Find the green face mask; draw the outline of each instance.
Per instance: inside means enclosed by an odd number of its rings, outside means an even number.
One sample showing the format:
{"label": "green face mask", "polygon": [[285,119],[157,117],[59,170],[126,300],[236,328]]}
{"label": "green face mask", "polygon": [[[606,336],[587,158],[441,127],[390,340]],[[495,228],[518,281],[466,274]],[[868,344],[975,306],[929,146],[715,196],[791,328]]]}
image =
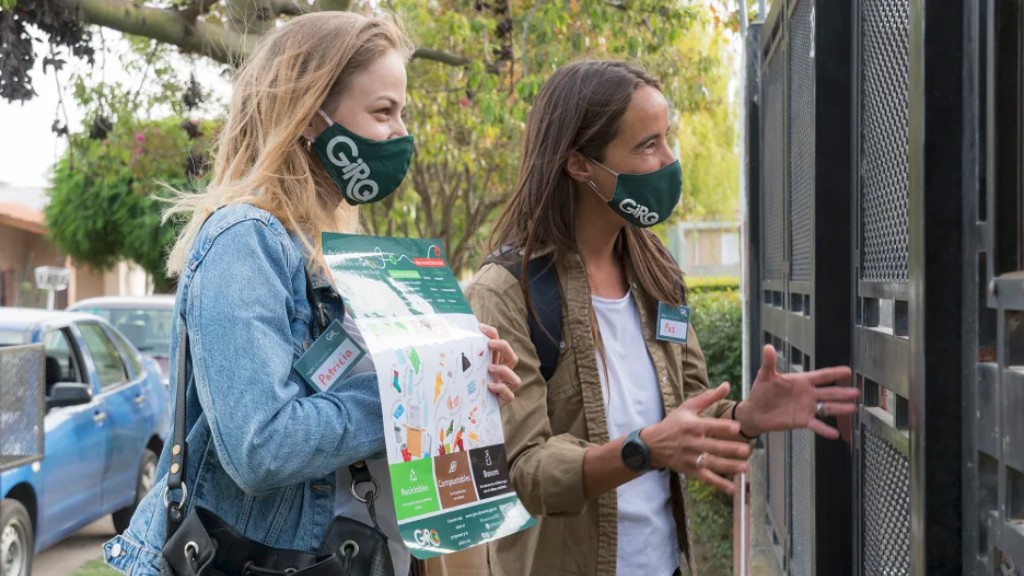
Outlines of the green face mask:
{"label": "green face mask", "polygon": [[[680,199],[682,180],[681,164],[678,160],[658,170],[644,174],[632,174],[615,172],[598,161],[591,159],[591,161],[617,177],[613,198],[606,203],[622,218],[637,227],[646,228],[664,221],[669,217]],[[604,199],[594,182],[587,180],[590,187]]]}
{"label": "green face mask", "polygon": [[311,146],[346,201],[353,205],[381,201],[394,192],[403,180],[409,166],[414,149],[413,137],[409,135],[382,141],[371,140],[355,134],[335,122],[322,109],[319,113],[329,127],[314,139]]}

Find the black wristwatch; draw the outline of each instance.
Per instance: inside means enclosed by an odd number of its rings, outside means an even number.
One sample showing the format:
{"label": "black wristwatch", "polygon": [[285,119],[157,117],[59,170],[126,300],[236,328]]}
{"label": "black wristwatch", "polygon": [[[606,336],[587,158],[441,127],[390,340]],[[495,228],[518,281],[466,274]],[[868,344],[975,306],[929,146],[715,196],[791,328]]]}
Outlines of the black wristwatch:
{"label": "black wristwatch", "polygon": [[641,428],[633,431],[629,433],[622,444],[621,453],[621,457],[626,467],[635,472],[645,472],[653,470],[651,463],[651,455],[650,450],[640,437]]}

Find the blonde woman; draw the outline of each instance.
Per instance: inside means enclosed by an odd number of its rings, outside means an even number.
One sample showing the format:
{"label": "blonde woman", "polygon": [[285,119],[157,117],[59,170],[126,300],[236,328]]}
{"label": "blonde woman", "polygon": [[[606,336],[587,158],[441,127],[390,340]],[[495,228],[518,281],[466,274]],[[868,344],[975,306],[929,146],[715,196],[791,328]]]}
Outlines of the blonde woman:
{"label": "blonde woman", "polygon": [[[351,519],[378,528],[388,539],[375,548],[374,573],[409,574],[411,559],[399,536],[384,463],[371,458],[384,450],[384,433],[376,378],[371,360],[360,362],[346,379],[326,391],[314,391],[292,367],[330,319],[341,319],[352,338],[362,339],[324,273],[320,232],[354,230],[357,204],[378,201],[395,192],[409,164],[413,146],[402,119],[406,87],[405,64],[411,48],[395,22],[348,13],[321,13],[300,17],[268,34],[239,72],[208,189],[200,195],[183,196],[170,212],[192,214],[170,256],[168,270],[179,278],[171,359],[172,397],[182,399],[172,415],[172,441],[163,449],[153,490],[140,502],[128,530],[104,545],[106,562],[120,571],[134,575],[179,574],[364,574],[374,551],[337,543],[338,534],[351,534]],[[491,390],[508,402],[516,385],[515,354],[491,329],[484,329],[505,364],[493,365]],[[358,499],[351,474],[363,474],[357,463],[365,460],[380,493],[375,513]]]}

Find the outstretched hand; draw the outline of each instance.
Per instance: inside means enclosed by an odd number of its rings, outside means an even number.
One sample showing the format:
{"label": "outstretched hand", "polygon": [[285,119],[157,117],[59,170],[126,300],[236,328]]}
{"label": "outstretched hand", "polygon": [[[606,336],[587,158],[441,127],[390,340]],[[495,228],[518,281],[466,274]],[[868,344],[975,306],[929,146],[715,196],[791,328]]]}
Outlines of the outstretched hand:
{"label": "outstretched hand", "polygon": [[[776,371],[777,354],[772,346],[766,345],[763,350],[762,365],[751,388],[750,396],[737,407],[736,416],[745,434],[752,436],[763,432],[807,428],[826,438],[835,439],[839,437],[839,430],[825,423],[821,418],[852,415],[858,410],[859,389],[849,386],[852,371],[846,366],[824,368],[804,373],[780,373]],[[840,386],[826,386],[835,383]]]}

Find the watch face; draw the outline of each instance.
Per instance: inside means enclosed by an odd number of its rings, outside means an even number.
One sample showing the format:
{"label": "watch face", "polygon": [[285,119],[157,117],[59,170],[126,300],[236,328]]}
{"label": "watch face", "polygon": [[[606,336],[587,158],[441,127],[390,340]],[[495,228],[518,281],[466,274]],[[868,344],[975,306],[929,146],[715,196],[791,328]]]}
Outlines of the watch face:
{"label": "watch face", "polygon": [[623,460],[627,467],[634,471],[642,471],[646,460],[646,456],[642,447],[635,442],[630,441],[623,444],[622,455]]}

